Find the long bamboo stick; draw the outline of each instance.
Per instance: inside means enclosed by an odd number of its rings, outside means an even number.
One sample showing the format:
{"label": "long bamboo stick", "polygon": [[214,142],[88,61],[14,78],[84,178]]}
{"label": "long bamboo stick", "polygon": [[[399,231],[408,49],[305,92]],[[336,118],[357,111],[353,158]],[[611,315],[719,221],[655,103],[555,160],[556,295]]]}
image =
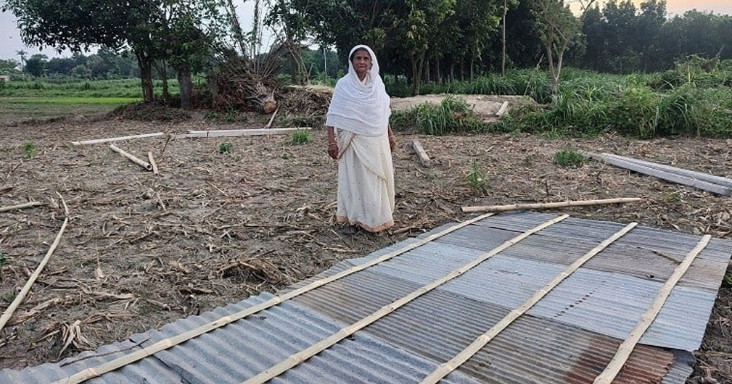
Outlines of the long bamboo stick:
{"label": "long bamboo stick", "polygon": [[147,170],[153,170],[152,165],[137,157],[119,148],[112,144],[110,144],[109,148],[116,152],[125,157],[134,163],[142,167]]}
{"label": "long bamboo stick", "polygon": [[163,136],[165,134],[161,132],[154,133],[144,134],[125,136],[121,137],[108,138],[79,141],[72,142],[73,145],[82,145],[103,143],[119,141],[138,138],[143,138]]}
{"label": "long bamboo stick", "polygon": [[301,363],[372,323],[394,311],[426,293],[461,275],[490,258],[535,233],[562,220],[566,219],[570,215],[563,215],[528,230],[507,241],[490,251],[483,254],[474,260],[458,268],[401,298],[381,308],[367,317],[341,330],[327,338],[291,356],[279,363],[243,382],[243,384],[260,384],[268,381]]}
{"label": "long bamboo stick", "polygon": [[399,249],[388,253],[366,263],[357,265],[328,277],[314,281],[300,288],[278,296],[229,316],[224,317],[170,338],[162,340],[142,349],[107,362],[84,370],[55,382],[52,384],[77,384],[130,364],[161,351],[182,343],[203,334],[274,306],[336,280],[389,260],[399,255],[421,246],[466,226],[493,215],[493,213],[488,213],[452,226]]}
{"label": "long bamboo stick", "polygon": [[199,131],[193,130],[186,134],[175,135],[175,138],[186,138],[209,137],[226,137],[249,136],[253,136],[277,134],[281,134],[299,130],[310,130],[310,127],[301,127],[299,128],[274,128],[252,129],[222,130]]}
{"label": "long bamboo stick", "polygon": [[658,163],[650,162],[638,159],[606,153],[600,155],[603,160],[608,157],[630,162],[660,170],[674,173],[683,176],[714,184],[717,184],[725,187],[732,188],[732,179],[695,171],[680,168]]}
{"label": "long bamboo stick", "polygon": [[42,271],[60,242],[62,236],[68,223],[68,219],[69,215],[68,208],[62,196],[59,194],[64,208],[65,216],[64,221],[54,241],[44,257],[34,272],[30,277],[24,286],[7,309],[3,313],[0,317],[0,329],[1,331],[10,319],[17,308],[21,303],[38,277]]}
{"label": "long bamboo stick", "polygon": [[477,212],[501,212],[515,210],[542,209],[547,209],[567,207],[600,205],[637,202],[643,200],[640,198],[615,198],[611,199],[589,200],[543,203],[512,204],[508,205],[478,206],[462,207],[462,212],[468,213]]}
{"label": "long bamboo stick", "polygon": [[677,266],[672,274],[659,291],[651,306],[648,309],[641,317],[635,328],[631,331],[628,337],[621,343],[616,354],[600,375],[594,380],[593,384],[611,384],[624,365],[640,339],[656,318],[666,301],[672,290],[690,266],[699,253],[705,248],[711,238],[711,235],[704,235],[695,248],[690,251],[682,262]]}
{"label": "long bamboo stick", "polygon": [[46,204],[42,202],[30,202],[26,203],[12,206],[2,207],[0,209],[0,213],[15,210],[28,208],[42,205]]}
{"label": "long bamboo stick", "polygon": [[155,160],[151,151],[148,151],[148,156],[149,164],[150,164],[152,168],[153,174],[157,175],[159,172],[156,161]]}
{"label": "long bamboo stick", "polygon": [[567,277],[573,273],[588,261],[618,239],[638,225],[634,221],[623,228],[578,259],[561,272],[529,298],[520,306],[513,310],[496,324],[483,334],[477,338],[467,347],[452,359],[442,364],[425,378],[421,382],[421,384],[432,384],[436,383],[463,364],[518,318],[524,314],[532,307],[563,281]]}

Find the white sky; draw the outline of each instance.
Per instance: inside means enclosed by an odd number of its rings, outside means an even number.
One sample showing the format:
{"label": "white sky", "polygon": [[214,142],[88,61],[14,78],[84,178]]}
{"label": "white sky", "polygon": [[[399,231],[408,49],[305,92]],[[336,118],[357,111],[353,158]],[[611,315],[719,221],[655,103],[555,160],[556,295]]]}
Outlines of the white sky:
{"label": "white sky", "polygon": [[[69,52],[58,53],[52,48],[47,47],[41,51],[36,47],[28,47],[23,44],[16,26],[15,18],[12,14],[4,12],[0,12],[0,59],[14,59],[20,61],[16,52],[20,50],[24,50],[28,53],[27,57],[39,53],[46,54],[49,58],[58,57],[67,57],[72,54]],[[702,11],[712,11],[718,14],[727,14],[732,15],[732,0],[667,0],[667,9],[669,15],[682,14],[688,10],[695,9]],[[236,2],[239,16],[245,30],[251,30],[253,7],[253,2],[245,0],[243,6],[240,2]],[[272,38],[265,37],[263,43],[266,45]],[[640,4],[643,0],[634,0],[635,4]]]}

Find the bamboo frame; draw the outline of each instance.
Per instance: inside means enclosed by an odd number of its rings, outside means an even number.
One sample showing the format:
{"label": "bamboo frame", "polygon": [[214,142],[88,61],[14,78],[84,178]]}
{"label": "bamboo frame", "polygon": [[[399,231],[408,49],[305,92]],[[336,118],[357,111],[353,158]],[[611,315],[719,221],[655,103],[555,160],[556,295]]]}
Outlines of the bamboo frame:
{"label": "bamboo frame", "polygon": [[423,384],[432,384],[436,383],[467,361],[514,321],[525,313],[565,279],[573,273],[588,261],[618,239],[638,225],[634,222],[629,224],[608,238],[567,267],[564,271],[555,276],[552,280],[537,291],[521,305],[512,311],[487,331],[477,338],[467,347],[452,359],[442,364],[420,382]]}
{"label": "bamboo frame", "polygon": [[162,136],[165,134],[162,132],[157,132],[155,133],[143,134],[126,136],[120,137],[108,138],[79,141],[72,142],[73,145],[83,145],[104,143],[111,142],[119,141],[138,138],[145,138]]}
{"label": "bamboo frame", "polygon": [[234,314],[226,316],[170,338],[162,340],[144,348],[94,367],[90,367],[70,376],[58,380],[52,384],[77,384],[130,364],[201,335],[277,305],[285,301],[313,290],[319,287],[393,258],[471,224],[484,219],[493,215],[493,213],[488,213],[452,226],[399,249],[388,253],[366,263],[354,266],[331,276],[317,280],[297,289],[275,297],[264,302],[248,308]]}
{"label": "bamboo frame", "polygon": [[704,249],[711,239],[711,235],[705,235],[691,251],[687,254],[682,263],[677,266],[674,271],[661,288],[653,302],[646,312],[642,315],[639,321],[626,339],[620,345],[617,352],[603,372],[595,378],[593,384],[611,384],[617,375],[621,370],[640,339],[656,318],[666,301],[672,290],[690,266],[699,253]]}
{"label": "bamboo frame", "polygon": [[643,200],[640,198],[615,198],[611,199],[587,200],[561,202],[543,203],[512,204],[508,205],[478,206],[462,207],[462,212],[466,213],[481,212],[502,212],[516,210],[543,209],[548,209],[568,207],[599,205],[637,202]]}
{"label": "bamboo frame", "polygon": [[25,297],[40,274],[47,264],[59,243],[68,223],[69,213],[66,203],[61,195],[59,195],[63,204],[65,215],[64,221],[50,248],[26,283],[10,305],[3,313],[0,317],[0,331],[3,329]]}
{"label": "bamboo frame", "polygon": [[657,163],[611,154],[607,153],[604,153],[600,155],[603,160],[607,157],[613,158],[634,163],[663,171],[671,172],[683,176],[714,184],[717,184],[725,187],[732,188],[732,179],[727,178],[701,172],[694,171]]}
{"label": "bamboo frame", "polygon": [[149,164],[150,164],[152,168],[153,174],[157,175],[160,173],[159,172],[156,161],[155,160],[151,151],[148,151],[147,155],[148,155]]}
{"label": "bamboo frame", "polygon": [[108,146],[115,152],[125,157],[134,163],[140,166],[146,170],[151,170],[153,169],[152,165],[137,157],[119,148],[112,144]]}
{"label": "bamboo frame", "polygon": [[0,213],[15,210],[23,209],[42,205],[46,204],[42,202],[30,202],[26,203],[17,205],[4,207],[0,207]]}
{"label": "bamboo frame", "polygon": [[296,366],[363,328],[371,324],[426,293],[459,276],[497,254],[521,241],[527,237],[569,217],[569,215],[562,215],[539,225],[524,232],[503,243],[497,247],[460,267],[453,270],[443,277],[434,280],[428,284],[393,302],[384,306],[372,314],[349,326],[343,328],[329,337],[293,355],[249,379],[242,384],[258,384],[266,382]]}

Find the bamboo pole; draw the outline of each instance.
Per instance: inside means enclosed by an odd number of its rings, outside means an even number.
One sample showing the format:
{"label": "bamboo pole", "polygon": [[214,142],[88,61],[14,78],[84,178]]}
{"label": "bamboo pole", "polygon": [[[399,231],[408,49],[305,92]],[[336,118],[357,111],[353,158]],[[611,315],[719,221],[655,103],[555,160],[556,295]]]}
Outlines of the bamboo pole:
{"label": "bamboo pole", "polygon": [[156,163],[152,153],[151,151],[148,151],[148,156],[149,164],[151,165],[153,173],[156,175],[159,174],[159,171]]}
{"label": "bamboo pole", "polygon": [[419,141],[420,140],[414,139],[412,144],[415,151],[421,164],[425,167],[429,167],[430,165],[430,159],[429,157],[423,148]]}
{"label": "bamboo pole", "polygon": [[273,113],[267,124],[264,128],[268,129],[271,128],[273,122],[279,110],[279,106]]}
{"label": "bamboo pole", "polygon": [[481,212],[502,212],[516,210],[543,209],[548,209],[579,206],[586,206],[612,204],[636,202],[641,201],[641,198],[615,198],[611,199],[589,200],[543,203],[512,204],[508,205],[478,206],[474,206],[462,207],[462,212],[466,213]]}
{"label": "bamboo pole", "polygon": [[732,179],[713,175],[701,172],[694,171],[652,162],[606,153],[600,155],[603,160],[608,157],[630,162],[656,169],[673,173],[683,176],[714,184],[717,184],[725,187],[732,188]]}
{"label": "bamboo pole", "polygon": [[659,291],[651,306],[648,309],[641,317],[635,328],[631,331],[629,335],[620,345],[617,352],[605,369],[601,374],[597,376],[593,383],[596,384],[611,384],[624,365],[640,339],[656,318],[666,301],[672,290],[690,266],[699,253],[705,248],[711,238],[711,235],[705,235],[698,243],[695,248],[690,251],[685,258],[682,263],[677,266],[672,274]]}
{"label": "bamboo pole", "polygon": [[68,208],[62,196],[59,193],[64,209],[65,216],[64,221],[54,241],[44,257],[36,269],[30,277],[24,286],[7,309],[3,313],[0,317],[0,332],[10,319],[17,308],[21,303],[42,271],[60,242],[62,236],[68,223],[68,219],[69,215]]}
{"label": "bamboo pole", "polygon": [[26,203],[17,205],[4,207],[0,207],[0,213],[15,210],[23,209],[42,205],[46,204],[42,202],[30,202]]}
{"label": "bamboo pole", "polygon": [[607,163],[615,166],[658,178],[667,181],[700,189],[721,195],[732,196],[732,188],[717,184],[704,181],[691,177],[642,165],[632,161],[628,161],[610,156],[603,156],[603,160]]}
{"label": "bamboo pole", "polygon": [[301,127],[299,128],[273,128],[251,129],[221,130],[210,130],[208,131],[192,130],[187,134],[175,135],[175,138],[186,138],[209,137],[226,137],[249,136],[253,136],[288,133],[299,130],[310,130],[310,127]]}
{"label": "bamboo pole", "polygon": [[119,148],[112,144],[110,144],[109,148],[116,152],[125,157],[134,163],[142,167],[147,170],[153,170],[152,165],[151,165],[143,160]]}
{"label": "bamboo pole", "polygon": [[543,287],[537,291],[521,305],[513,310],[496,324],[483,334],[477,338],[467,347],[453,358],[447,362],[442,364],[425,378],[421,382],[421,384],[435,384],[468,360],[479,351],[494,338],[514,321],[525,313],[565,279],[573,273],[588,261],[628,232],[638,225],[634,221],[623,228],[578,259],[557,275],[548,283]]}
{"label": "bamboo pole", "polygon": [[165,134],[161,132],[154,133],[144,134],[125,136],[121,137],[108,138],[79,141],[72,142],[73,145],[82,145],[103,143],[119,141],[138,138],[143,138],[163,136]]}
{"label": "bamboo pole", "polygon": [[372,323],[394,311],[426,293],[461,275],[490,258],[533,234],[562,220],[566,219],[570,215],[563,215],[548,221],[526,231],[501,244],[501,245],[456,269],[401,298],[381,308],[372,314],[349,326],[344,328],[327,338],[291,356],[279,363],[243,382],[243,384],[260,384],[268,381],[301,363]]}
{"label": "bamboo pole", "polygon": [[104,374],[140,360],[161,351],[182,343],[203,334],[262,311],[336,280],[381,263],[416,248],[471,224],[493,215],[493,213],[488,213],[452,226],[394,251],[390,252],[364,264],[357,265],[335,274],[312,282],[300,288],[275,297],[264,302],[231,315],[226,316],[170,338],[159,341],[149,346],[94,367],[90,367],[70,376],[58,380],[52,384],[77,384]]}

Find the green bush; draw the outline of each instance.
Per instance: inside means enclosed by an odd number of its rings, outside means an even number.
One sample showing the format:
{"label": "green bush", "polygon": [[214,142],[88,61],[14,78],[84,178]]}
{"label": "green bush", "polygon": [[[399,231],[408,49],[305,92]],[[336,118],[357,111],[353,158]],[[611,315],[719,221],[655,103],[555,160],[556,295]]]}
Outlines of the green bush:
{"label": "green bush", "polygon": [[554,154],[553,162],[561,167],[568,168],[577,168],[582,166],[587,160],[585,156],[578,152],[574,150],[570,149],[566,149],[558,152]]}

